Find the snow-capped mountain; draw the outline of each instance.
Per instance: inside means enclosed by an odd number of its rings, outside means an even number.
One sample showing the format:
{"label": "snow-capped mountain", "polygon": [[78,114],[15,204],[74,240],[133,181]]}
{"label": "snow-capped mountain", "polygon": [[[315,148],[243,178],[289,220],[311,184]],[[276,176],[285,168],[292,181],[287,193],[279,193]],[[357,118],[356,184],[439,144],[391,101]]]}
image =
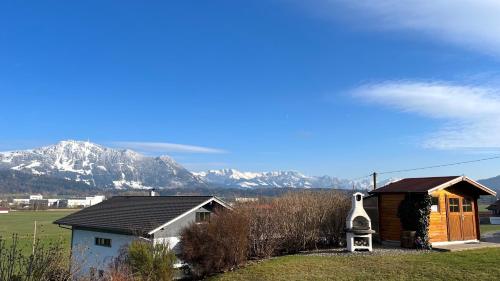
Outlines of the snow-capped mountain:
{"label": "snow-capped mountain", "polygon": [[[317,188],[366,189],[372,186],[371,179],[366,179],[359,181],[354,181],[328,176],[307,176],[298,172],[292,171],[260,172],[243,172],[233,169],[211,170],[206,172],[192,173],[168,156],[149,157],[127,149],[115,149],[84,141],[66,140],[53,145],[35,149],[0,153],[0,170],[41,176],[40,179],[55,178],[86,184],[90,187],[123,189],[128,188],[171,188],[184,187],[188,188],[213,187],[242,188],[246,189],[257,188]],[[380,186],[387,182],[379,182]],[[14,173],[11,177],[17,177]]]}
{"label": "snow-capped mountain", "polygon": [[[208,183],[214,185],[221,186],[247,188],[262,187],[266,187],[283,188],[287,187],[294,188],[329,188],[352,189],[350,188],[363,189],[369,188],[372,184],[370,179],[355,181],[328,176],[307,176],[295,171],[258,172],[243,172],[233,169],[223,169],[221,170],[210,170],[206,172],[193,173]],[[385,184],[385,181],[378,184]]]}
{"label": "snow-capped mountain", "polygon": [[198,178],[168,156],[154,157],[147,157],[131,150],[124,150],[108,148],[88,142],[68,140],[49,146],[36,149],[0,153],[0,169],[8,169],[40,175],[62,178],[79,182],[83,182],[91,186],[106,188],[161,188],[195,186],[204,186],[203,181]]}

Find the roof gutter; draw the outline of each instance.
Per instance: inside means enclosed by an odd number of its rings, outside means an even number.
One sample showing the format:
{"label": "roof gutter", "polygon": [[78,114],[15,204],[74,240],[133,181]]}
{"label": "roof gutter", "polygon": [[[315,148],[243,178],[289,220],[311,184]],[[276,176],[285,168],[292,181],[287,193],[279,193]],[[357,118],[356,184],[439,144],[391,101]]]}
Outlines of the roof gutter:
{"label": "roof gutter", "polygon": [[57,223],[58,227],[65,229],[72,230],[72,227],[65,227],[65,225],[58,224]]}

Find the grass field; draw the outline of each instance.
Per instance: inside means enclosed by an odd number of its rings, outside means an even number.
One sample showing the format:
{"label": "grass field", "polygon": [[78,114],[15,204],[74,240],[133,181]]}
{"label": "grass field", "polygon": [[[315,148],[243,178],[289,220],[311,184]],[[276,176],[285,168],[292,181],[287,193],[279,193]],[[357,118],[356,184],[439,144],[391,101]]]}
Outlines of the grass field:
{"label": "grass field", "polygon": [[19,245],[23,250],[27,250],[31,249],[33,238],[34,222],[37,221],[37,236],[43,243],[58,242],[62,243],[65,247],[69,249],[71,235],[71,231],[66,229],[61,228],[51,222],[57,219],[67,215],[75,211],[76,210],[58,210],[56,211],[12,211],[8,214],[0,214],[0,236],[8,243],[10,243],[12,234],[17,234],[19,238]]}
{"label": "grass field", "polygon": [[482,234],[493,231],[500,231],[500,225],[489,225],[483,224],[485,225],[480,225],[480,233]]}
{"label": "grass field", "polygon": [[500,280],[500,268],[498,264],[500,256],[500,248],[448,253],[432,253],[417,255],[412,254],[388,256],[359,256],[343,257],[335,256],[329,257],[293,255],[276,258],[253,264],[235,271],[215,276],[208,280],[215,281],[225,281],[233,280],[237,281],[250,280],[288,281],[297,280],[422,280]]}
{"label": "grass field", "polygon": [[490,212],[490,211],[486,209],[489,205],[490,204],[478,204],[478,211],[481,212]]}

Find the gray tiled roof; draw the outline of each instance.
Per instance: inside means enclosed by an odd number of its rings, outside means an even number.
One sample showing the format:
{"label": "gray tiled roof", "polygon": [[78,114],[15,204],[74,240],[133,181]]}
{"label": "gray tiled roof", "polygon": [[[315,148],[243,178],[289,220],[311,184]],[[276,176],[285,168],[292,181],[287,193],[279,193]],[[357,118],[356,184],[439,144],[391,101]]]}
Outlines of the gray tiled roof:
{"label": "gray tiled roof", "polygon": [[144,235],[158,227],[212,198],[212,196],[116,196],[100,203],[64,217],[54,222],[56,224],[77,227],[97,229],[139,235]]}

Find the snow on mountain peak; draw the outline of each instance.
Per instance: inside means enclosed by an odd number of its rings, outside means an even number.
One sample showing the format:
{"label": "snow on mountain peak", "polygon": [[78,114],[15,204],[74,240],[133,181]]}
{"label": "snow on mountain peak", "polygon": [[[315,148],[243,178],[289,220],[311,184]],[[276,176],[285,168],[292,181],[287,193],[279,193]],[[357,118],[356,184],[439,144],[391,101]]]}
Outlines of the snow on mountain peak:
{"label": "snow on mountain peak", "polygon": [[210,186],[240,188],[255,188],[259,187],[278,188],[356,188],[360,189],[370,187],[371,183],[370,179],[354,181],[328,176],[309,176],[293,171],[245,172],[233,169],[210,170],[205,172],[191,173],[169,156],[149,157],[128,149],[117,149],[109,148],[87,141],[65,140],[52,145],[30,150],[15,151],[0,153],[0,170],[10,169],[37,175],[44,175],[82,182],[92,186],[104,188],[157,188],[180,187],[206,187]]}
{"label": "snow on mountain peak", "polygon": [[[220,186],[242,188],[268,187],[281,188],[317,188],[362,189],[370,188],[372,184],[370,179],[355,181],[328,176],[308,176],[296,171],[281,171],[259,172],[243,172],[233,169],[222,169],[220,170],[211,170],[204,172],[193,173],[208,183],[213,185]],[[378,183],[384,185],[386,181]]]}
{"label": "snow on mountain peak", "polygon": [[148,157],[128,149],[123,150],[109,148],[87,141],[65,140],[52,145],[31,150],[27,150],[4,153],[0,153],[0,169],[12,169],[39,175],[46,175],[84,182],[91,186],[123,188],[136,188],[197,186],[204,185],[200,180],[171,158],[167,156],[157,157]]}

